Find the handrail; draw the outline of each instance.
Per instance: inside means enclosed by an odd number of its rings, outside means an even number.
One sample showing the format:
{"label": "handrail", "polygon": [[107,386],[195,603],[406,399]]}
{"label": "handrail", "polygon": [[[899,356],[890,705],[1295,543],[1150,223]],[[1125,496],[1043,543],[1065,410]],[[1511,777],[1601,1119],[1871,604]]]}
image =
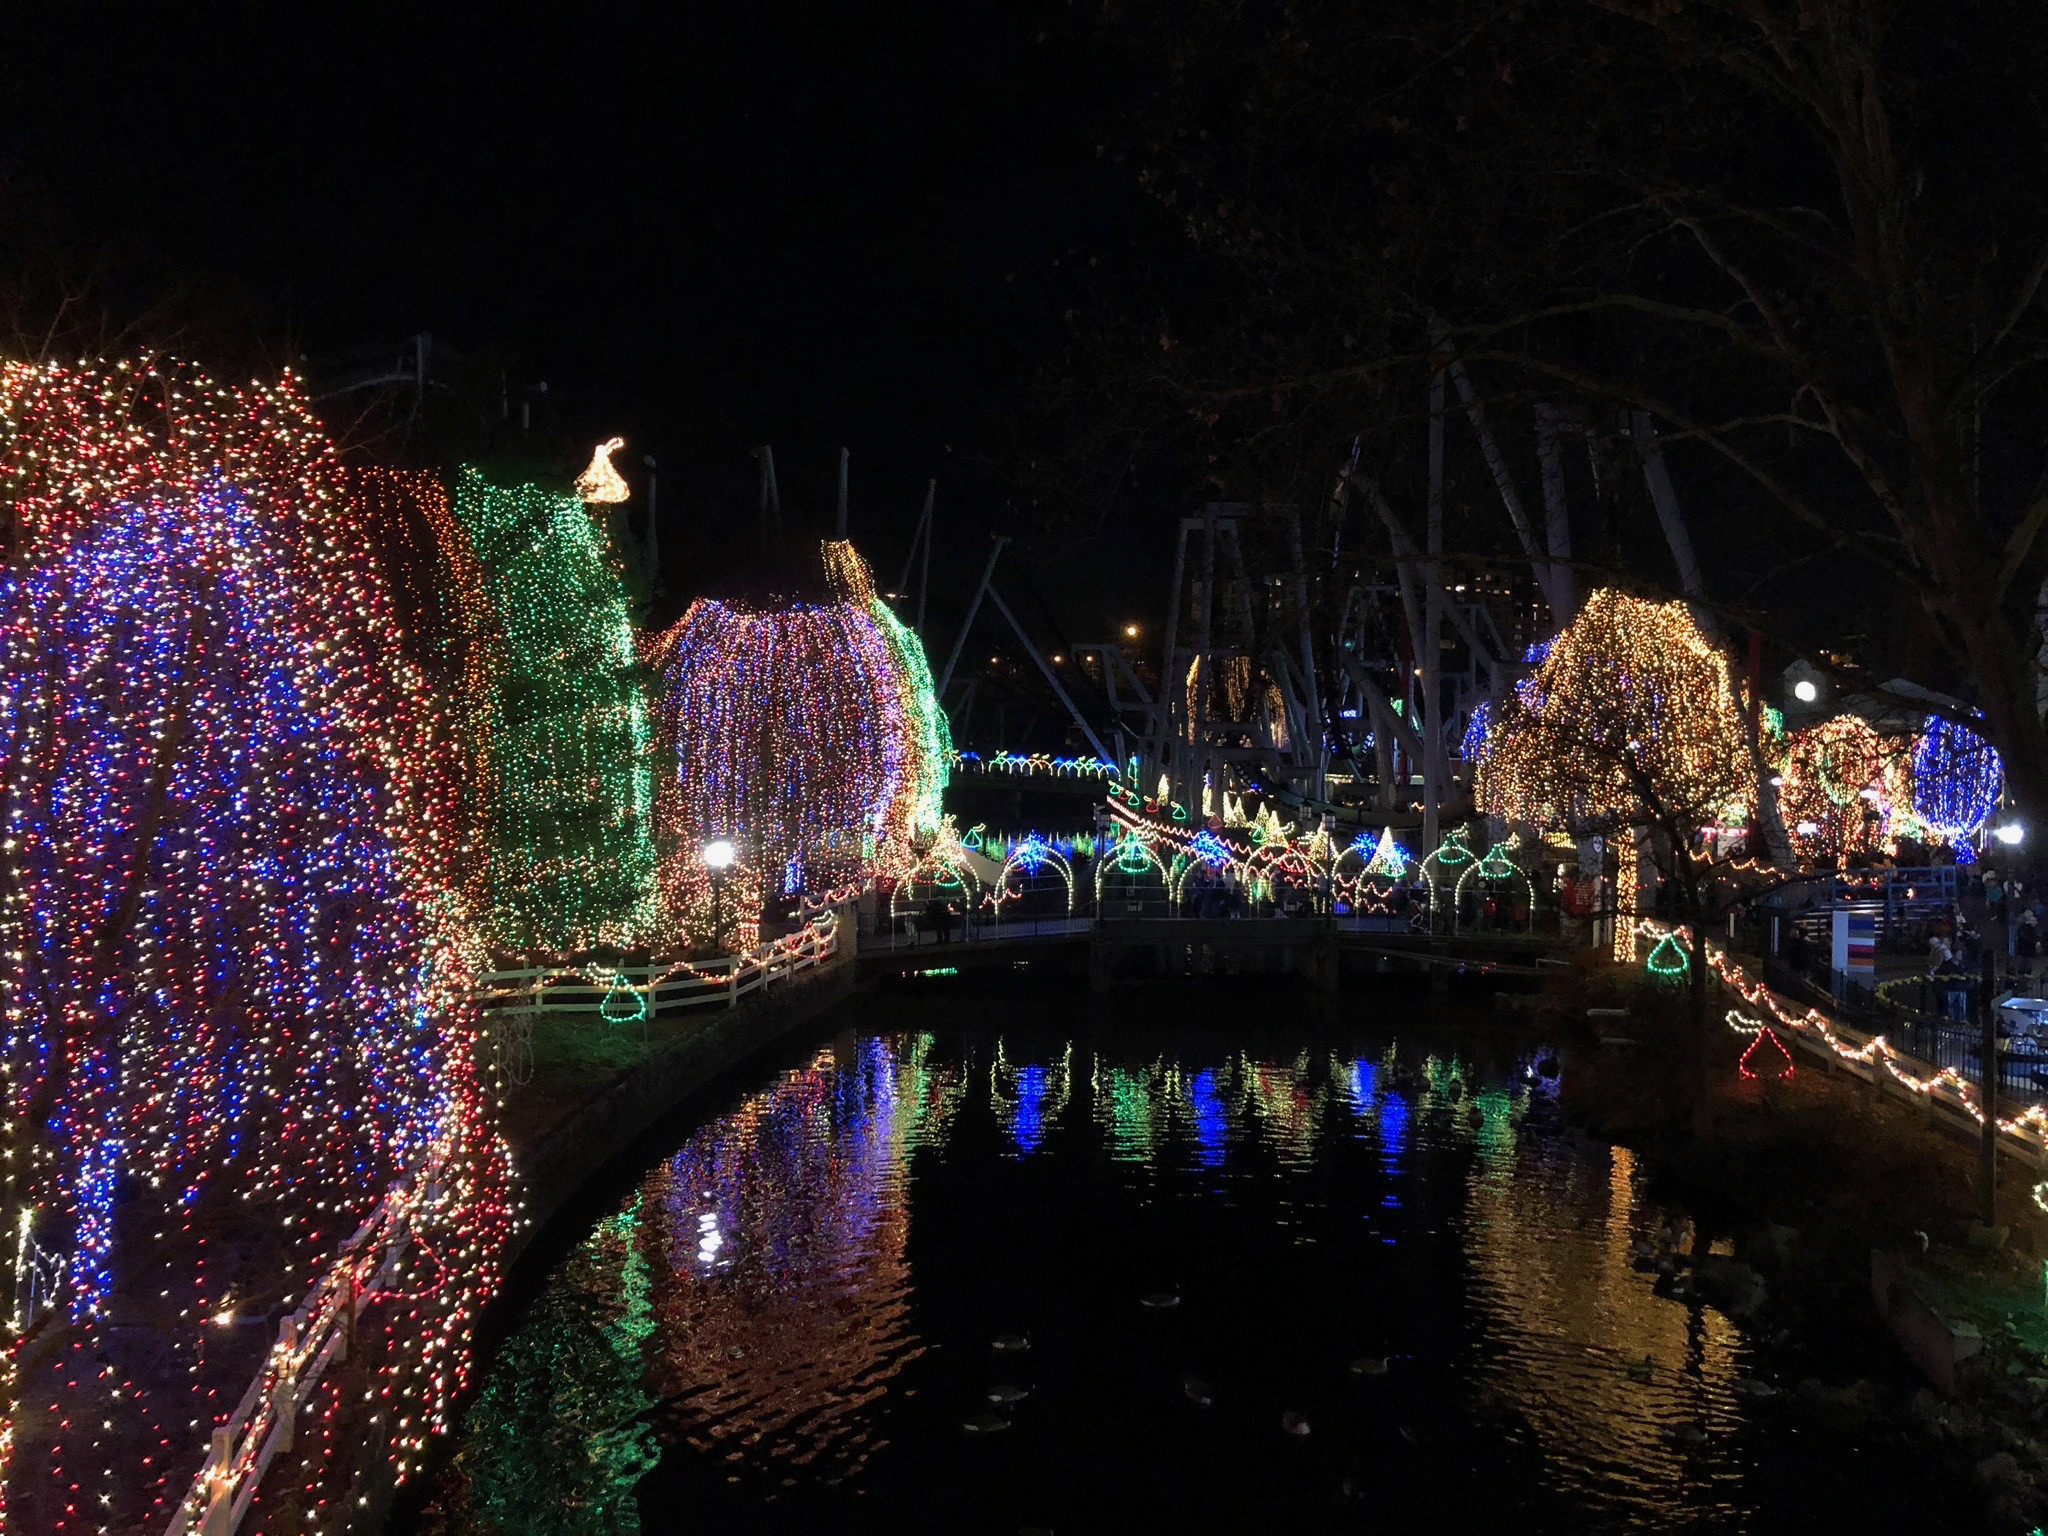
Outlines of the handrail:
{"label": "handrail", "polygon": [[[1824,1059],[1832,1059],[1880,1084],[1888,1077],[1899,1088],[1981,1127],[1985,1118],[1980,1089],[1955,1068],[1926,1062],[1898,1048],[1882,1033],[1870,1034],[1842,1023],[1817,1007],[1790,1004],[1735,962],[1724,945],[1707,941],[1708,969],[1746,1004],[1769,1017],[1745,1017],[1738,1008],[1729,1010],[1728,1024],[1743,1034],[1778,1030]],[[1999,1143],[2039,1167],[2048,1165],[2048,1105],[2037,1103],[1997,1122]],[[1687,930],[1642,918],[1635,929],[1643,937],[1687,936]],[[2048,1210],[2048,1183],[2037,1187],[2034,1198]]]}
{"label": "handrail", "polygon": [[167,1526],[166,1536],[231,1536],[248,1512],[264,1473],[275,1456],[291,1447],[296,1418],[329,1365],[345,1359],[355,1320],[377,1295],[375,1283],[395,1270],[409,1242],[416,1212],[441,1200],[439,1178],[452,1145],[446,1138],[432,1145],[410,1176],[398,1181],[338,1251],[335,1262],[308,1292],[298,1308],[280,1323],[279,1336],[230,1419],[212,1429],[205,1461]]}

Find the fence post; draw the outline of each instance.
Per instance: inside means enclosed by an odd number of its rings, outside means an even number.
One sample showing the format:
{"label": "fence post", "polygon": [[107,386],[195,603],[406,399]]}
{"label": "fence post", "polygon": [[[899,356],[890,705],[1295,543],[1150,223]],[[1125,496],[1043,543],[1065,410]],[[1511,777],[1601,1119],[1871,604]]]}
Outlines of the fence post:
{"label": "fence post", "polygon": [[727,996],[729,1009],[736,1006],[738,997],[739,962],[737,957],[728,957],[728,970]]}
{"label": "fence post", "polygon": [[207,1503],[199,1529],[199,1536],[231,1536],[232,1487],[227,1477],[232,1459],[232,1437],[225,1426],[216,1428],[211,1432],[209,1453],[206,1466],[210,1487]]}
{"label": "fence post", "polygon": [[292,1449],[296,1407],[296,1370],[297,1328],[295,1319],[288,1317],[281,1323],[278,1344],[280,1359],[278,1375],[272,1389],[273,1443],[277,1452],[286,1452]]}
{"label": "fence post", "polygon": [[344,1264],[344,1278],[341,1294],[342,1315],[340,1321],[340,1331],[333,1358],[338,1363],[345,1363],[350,1358],[355,1340],[357,1288],[354,1257],[351,1253]]}
{"label": "fence post", "polygon": [[1996,1009],[1994,1002],[1995,980],[1995,954],[1987,941],[1982,954],[1982,990],[1980,1004],[1982,1071],[1981,1103],[1984,1115],[1980,1144],[1980,1225],[1987,1230],[1996,1226],[1997,1093],[1999,1072]]}

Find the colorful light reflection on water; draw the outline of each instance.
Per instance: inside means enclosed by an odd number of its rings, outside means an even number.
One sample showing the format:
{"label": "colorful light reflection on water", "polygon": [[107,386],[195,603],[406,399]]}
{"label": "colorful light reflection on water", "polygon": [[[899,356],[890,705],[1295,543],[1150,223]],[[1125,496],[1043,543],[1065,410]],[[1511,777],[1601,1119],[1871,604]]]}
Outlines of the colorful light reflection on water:
{"label": "colorful light reflection on water", "polygon": [[[615,1533],[685,1531],[1354,1530],[1358,1528],[1551,1531],[1806,1530],[1913,1517],[1921,1531],[1952,1529],[1927,1468],[1807,1432],[1735,1386],[1772,1368],[1718,1312],[1657,1297],[1630,1249],[1661,1217],[1630,1155],[1557,1134],[1553,1104],[1526,1060],[1380,1039],[1288,1039],[1247,1028],[1180,1038],[1125,1028],[1070,1039],[1031,1024],[1023,1000],[991,1010],[1017,1027],[853,1033],[698,1129],[559,1265],[489,1372],[429,1524],[448,1533]],[[1307,1416],[1310,1436],[1282,1434],[1286,1411]],[[1348,1369],[1359,1357],[1389,1358],[1384,1376]],[[893,1001],[890,1023],[929,1005]]]}

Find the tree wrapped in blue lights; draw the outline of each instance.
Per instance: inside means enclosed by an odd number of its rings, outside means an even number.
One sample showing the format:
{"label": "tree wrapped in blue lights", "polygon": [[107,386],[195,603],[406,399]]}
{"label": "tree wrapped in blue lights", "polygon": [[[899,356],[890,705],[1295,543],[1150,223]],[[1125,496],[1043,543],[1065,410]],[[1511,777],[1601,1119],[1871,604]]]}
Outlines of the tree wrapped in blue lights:
{"label": "tree wrapped in blue lights", "polygon": [[163,364],[0,368],[0,480],[16,537],[0,592],[0,1049],[0,1179],[17,1246],[62,1259],[56,1302],[80,1329],[75,1348],[90,1359],[104,1330],[140,1322],[177,1340],[199,1399],[60,1357],[21,1377],[18,1337],[4,1359],[9,1384],[49,1405],[47,1442],[9,1478],[9,1515],[47,1529],[81,1486],[110,1490],[94,1514],[123,1530],[159,1519],[175,1477],[191,1478],[206,1444],[192,1411],[254,1365],[229,1336],[199,1349],[210,1319],[244,1303],[250,1276],[212,1258],[243,1250],[289,1292],[312,1280],[385,1193],[433,1157],[447,1222],[433,1240],[447,1279],[410,1311],[434,1345],[381,1367],[388,1388],[411,1370],[428,1396],[455,1390],[466,1359],[461,1316],[493,1282],[507,1219],[503,1147],[485,1125],[463,1019],[460,937],[442,884],[452,790],[444,732],[402,651],[389,591],[369,558],[339,465],[293,383],[228,390],[186,367]]}
{"label": "tree wrapped in blue lights", "polygon": [[1953,842],[1978,832],[1998,806],[2004,787],[2003,764],[1994,746],[1968,728],[1930,714],[1914,752],[1912,802],[1913,813],[1932,830]]}

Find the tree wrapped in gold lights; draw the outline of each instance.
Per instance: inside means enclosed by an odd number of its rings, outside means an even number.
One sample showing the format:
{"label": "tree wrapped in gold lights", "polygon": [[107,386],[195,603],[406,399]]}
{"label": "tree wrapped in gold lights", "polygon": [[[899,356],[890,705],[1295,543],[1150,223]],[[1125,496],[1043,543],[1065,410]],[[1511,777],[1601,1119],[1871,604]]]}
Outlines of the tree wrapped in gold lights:
{"label": "tree wrapped in gold lights", "polygon": [[1734,695],[1725,661],[1701,634],[1684,603],[1652,603],[1609,588],[1595,591],[1504,709],[1479,764],[1477,790],[1482,808],[1496,815],[1575,833],[1616,835],[1622,851],[1616,922],[1624,956],[1633,952],[1633,935],[1620,929],[1636,912],[1634,849],[1646,851],[1670,878],[1681,908],[1692,917],[1691,990],[1696,1132],[1711,1133],[1711,1109],[1706,1087],[1709,1050],[1704,939],[1712,886],[1736,875],[1701,846],[1703,829],[1747,820],[1754,780],[1745,719]]}
{"label": "tree wrapped in gold lights", "polygon": [[1742,821],[1748,814],[1750,768],[1743,716],[1732,691],[1725,661],[1700,633],[1684,603],[1655,603],[1606,588],[1594,593],[1536,671],[1518,687],[1491,733],[1477,773],[1481,808],[1509,819],[1586,835],[1634,826],[1659,826],[1681,848],[1704,826]]}
{"label": "tree wrapped in gold lights", "polygon": [[824,543],[819,564],[791,581],[794,592],[700,600],[650,648],[649,661],[658,673],[656,817],[661,842],[660,891],[666,938],[687,942],[710,937],[711,878],[701,855],[707,841],[729,839],[745,878],[721,877],[727,937],[743,939],[755,929],[764,901],[824,899],[857,887],[885,863],[915,862],[910,848],[938,833],[953,749],[920,644],[880,602],[865,564],[849,543]]}

